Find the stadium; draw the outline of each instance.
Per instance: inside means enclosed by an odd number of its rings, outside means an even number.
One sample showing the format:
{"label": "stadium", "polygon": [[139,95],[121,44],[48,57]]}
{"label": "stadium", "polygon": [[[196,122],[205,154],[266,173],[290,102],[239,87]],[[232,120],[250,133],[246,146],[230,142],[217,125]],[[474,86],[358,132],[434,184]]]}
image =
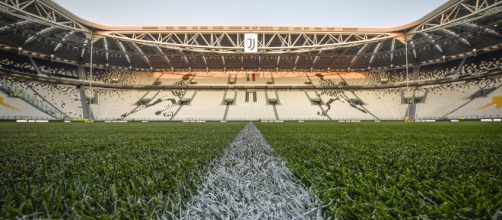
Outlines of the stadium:
{"label": "stadium", "polygon": [[184,219],[390,219],[400,218],[437,219],[502,219],[502,59],[502,2],[498,0],[450,0],[413,22],[388,28],[301,26],[108,26],[84,19],[52,0],[0,0],[0,219],[79,219],[83,218]]}

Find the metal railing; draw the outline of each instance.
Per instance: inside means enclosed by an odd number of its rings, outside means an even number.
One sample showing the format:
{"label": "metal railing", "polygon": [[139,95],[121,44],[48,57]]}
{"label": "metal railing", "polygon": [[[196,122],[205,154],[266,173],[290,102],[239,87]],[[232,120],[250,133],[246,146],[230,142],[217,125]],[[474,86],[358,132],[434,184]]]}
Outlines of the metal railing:
{"label": "metal railing", "polygon": [[0,115],[0,121],[20,120],[48,120],[50,121],[55,119],[52,117],[34,116],[14,116]]}
{"label": "metal railing", "polygon": [[52,119],[64,119],[65,115],[61,112],[53,107],[42,101],[26,93],[23,88],[16,86],[13,82],[5,80],[1,80],[0,86],[0,90],[1,89],[13,97],[19,98],[36,108],[41,111],[53,117]]}

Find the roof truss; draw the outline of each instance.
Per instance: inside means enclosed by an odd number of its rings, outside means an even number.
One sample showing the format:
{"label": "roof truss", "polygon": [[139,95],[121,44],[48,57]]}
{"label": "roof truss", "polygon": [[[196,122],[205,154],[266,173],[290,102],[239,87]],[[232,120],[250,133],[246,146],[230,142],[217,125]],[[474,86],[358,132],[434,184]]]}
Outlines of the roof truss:
{"label": "roof truss", "polygon": [[409,33],[427,32],[435,30],[440,28],[444,28],[463,23],[471,22],[482,18],[488,16],[495,14],[500,13],[501,9],[502,1],[500,0],[461,0],[419,25],[412,29]]}
{"label": "roof truss", "polygon": [[42,1],[36,0],[0,0],[0,7],[3,8],[3,12],[22,19],[27,20],[36,20],[40,23],[42,22],[50,26],[56,26],[60,28],[68,29],[77,30],[85,32],[91,32],[85,26],[74,20],[69,17],[63,13],[53,8]]}
{"label": "roof truss", "polygon": [[[218,33],[196,32],[177,33],[139,32],[98,32],[98,34],[124,41],[128,41],[140,44],[155,46],[171,49],[198,52],[227,53],[240,53],[244,52],[244,33]],[[259,52],[264,53],[286,53],[305,52],[334,49],[340,47],[354,46],[389,39],[397,35],[393,33],[261,33],[258,40]]]}

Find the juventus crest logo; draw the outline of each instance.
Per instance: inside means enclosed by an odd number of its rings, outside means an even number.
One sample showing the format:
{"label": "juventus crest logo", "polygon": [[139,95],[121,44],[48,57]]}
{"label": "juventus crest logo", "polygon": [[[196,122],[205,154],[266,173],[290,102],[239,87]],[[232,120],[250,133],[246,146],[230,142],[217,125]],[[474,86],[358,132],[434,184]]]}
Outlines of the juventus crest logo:
{"label": "juventus crest logo", "polygon": [[244,41],[245,39],[244,46],[244,52],[247,53],[257,53],[258,51],[258,35],[254,33],[248,33],[244,35]]}

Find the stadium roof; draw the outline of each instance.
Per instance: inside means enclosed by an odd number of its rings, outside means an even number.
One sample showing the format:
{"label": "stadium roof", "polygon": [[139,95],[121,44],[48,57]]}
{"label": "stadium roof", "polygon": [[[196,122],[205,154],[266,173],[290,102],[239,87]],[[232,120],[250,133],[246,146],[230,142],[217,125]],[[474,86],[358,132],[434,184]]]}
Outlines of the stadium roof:
{"label": "stadium roof", "polygon": [[[502,2],[498,0],[451,0],[414,22],[395,27],[385,28],[317,27],[243,26],[106,26],[82,19],[50,0],[1,0],[0,43],[44,56],[55,57],[65,60],[82,63],[88,63],[92,49],[94,64],[151,69],[209,69],[213,70],[234,69],[314,69],[319,70],[334,69],[361,69],[404,65],[407,50],[411,63],[422,63],[440,59],[444,60],[457,58],[459,54],[472,53],[479,49],[498,48],[502,38],[501,23]],[[258,33],[258,53],[244,53],[244,33]]]}

